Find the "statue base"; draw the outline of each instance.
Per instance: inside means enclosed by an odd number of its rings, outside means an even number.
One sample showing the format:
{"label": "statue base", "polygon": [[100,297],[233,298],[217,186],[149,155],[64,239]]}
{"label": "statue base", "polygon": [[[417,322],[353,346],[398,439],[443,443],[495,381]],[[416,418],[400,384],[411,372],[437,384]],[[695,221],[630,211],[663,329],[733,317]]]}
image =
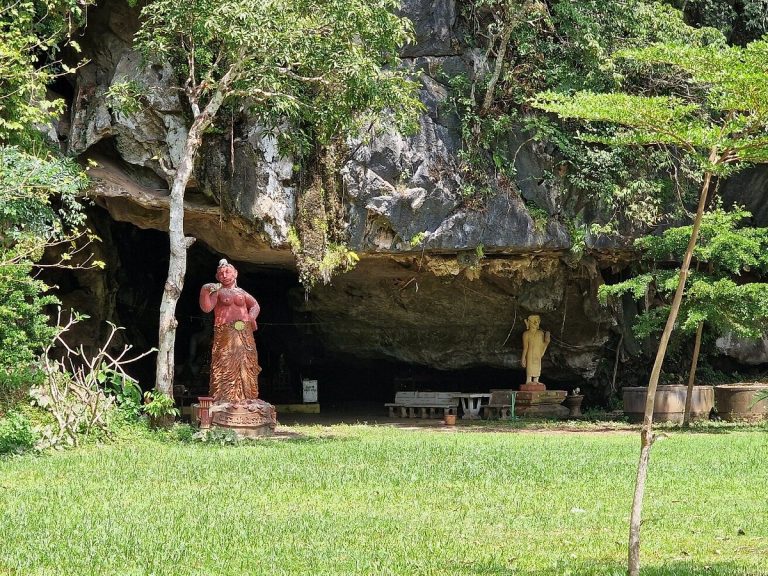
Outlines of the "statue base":
{"label": "statue base", "polygon": [[519,387],[521,391],[542,391],[546,390],[546,386],[540,382],[527,382]]}
{"label": "statue base", "polygon": [[563,390],[549,390],[543,389],[531,390],[523,387],[528,385],[522,385],[520,391],[516,393],[515,412],[515,416],[526,417],[555,418],[566,418],[569,414],[569,409],[561,405],[567,396],[567,392]]}
{"label": "statue base", "polygon": [[236,404],[228,403],[214,404],[211,408],[211,426],[232,430],[241,438],[253,438],[273,435],[277,423],[276,410],[274,406],[260,399],[255,399]]}

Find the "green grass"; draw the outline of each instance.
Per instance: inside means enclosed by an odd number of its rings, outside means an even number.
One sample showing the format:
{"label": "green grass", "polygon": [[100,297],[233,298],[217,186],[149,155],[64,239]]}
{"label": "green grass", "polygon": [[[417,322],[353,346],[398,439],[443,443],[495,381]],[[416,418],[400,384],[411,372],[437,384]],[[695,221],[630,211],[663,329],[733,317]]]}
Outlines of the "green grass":
{"label": "green grass", "polygon": [[[294,438],[257,441],[230,447],[178,443],[142,437],[126,442],[52,454],[0,459],[0,575],[172,575],[329,574],[530,575],[543,576],[624,574],[628,516],[639,444],[636,432],[516,432],[413,430],[361,426],[293,427]],[[764,429],[700,429],[697,433],[674,432],[655,445],[643,516],[643,575],[768,575],[768,432]]]}

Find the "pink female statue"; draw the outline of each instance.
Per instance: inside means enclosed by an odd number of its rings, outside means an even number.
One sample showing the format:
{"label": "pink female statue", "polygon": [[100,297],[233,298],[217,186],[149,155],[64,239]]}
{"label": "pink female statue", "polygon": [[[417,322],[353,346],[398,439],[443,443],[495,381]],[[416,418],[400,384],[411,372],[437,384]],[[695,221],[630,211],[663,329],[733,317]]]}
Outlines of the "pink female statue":
{"label": "pink female statue", "polygon": [[242,429],[267,426],[274,429],[276,415],[273,406],[258,399],[258,376],[261,371],[253,333],[257,328],[256,320],[260,312],[260,306],[253,296],[237,286],[236,281],[238,274],[234,266],[222,259],[217,267],[216,278],[219,282],[206,284],[201,288],[199,303],[204,312],[214,311],[214,331],[210,375],[210,394],[213,398],[213,424],[233,428],[243,435],[247,436],[264,434]]}

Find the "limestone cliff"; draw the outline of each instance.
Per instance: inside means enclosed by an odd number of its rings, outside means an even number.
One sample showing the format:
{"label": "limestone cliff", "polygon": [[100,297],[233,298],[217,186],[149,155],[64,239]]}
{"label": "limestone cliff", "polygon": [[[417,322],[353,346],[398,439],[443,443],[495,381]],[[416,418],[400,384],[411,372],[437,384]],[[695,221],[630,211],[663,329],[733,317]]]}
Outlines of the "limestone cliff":
{"label": "limestone cliff", "polygon": [[[471,77],[487,69],[486,56],[459,41],[455,0],[406,0],[402,10],[414,23],[417,41],[403,50],[402,60],[420,80],[425,111],[417,134],[406,137],[392,130],[349,143],[349,155],[341,169],[345,193],[343,199],[349,246],[363,258],[355,270],[305,295],[297,285],[285,298],[293,319],[310,325],[327,358],[389,361],[451,371],[478,366],[515,370],[520,366],[520,339],[526,315],[537,313],[554,338],[544,361],[544,375],[571,387],[594,377],[599,365],[613,365],[618,334],[627,333],[623,346],[634,346],[621,312],[600,307],[595,296],[604,272],[628,257],[614,246],[601,251],[593,244],[591,254],[577,262],[570,253],[571,239],[561,217],[563,200],[556,178],[544,177],[552,171],[550,151],[532,142],[520,131],[510,133],[516,180],[497,179],[481,205],[466,201],[458,158],[462,145],[458,120],[447,104],[449,93],[445,78],[461,74]],[[167,182],[163,165],[175,166],[187,128],[178,95],[168,88],[169,68],[144,65],[130,44],[138,25],[137,12],[120,0],[107,0],[91,13],[82,43],[89,63],[78,71],[68,116],[58,127],[71,153],[99,163],[92,171],[94,200],[114,219],[145,229],[163,230],[167,225]],[[246,268],[295,269],[287,238],[295,220],[303,174],[297,173],[292,158],[280,156],[275,136],[235,111],[221,123],[221,133],[207,137],[187,199],[186,228],[208,252],[244,264]],[[152,87],[145,107],[134,113],[114,112],[105,96],[111,83],[135,78]],[[497,387],[516,386],[516,372],[510,372],[509,381],[497,383]],[[155,259],[161,259],[166,245],[158,245]],[[548,217],[532,218],[530,206]],[[293,358],[299,364],[306,364],[306,358]]]}

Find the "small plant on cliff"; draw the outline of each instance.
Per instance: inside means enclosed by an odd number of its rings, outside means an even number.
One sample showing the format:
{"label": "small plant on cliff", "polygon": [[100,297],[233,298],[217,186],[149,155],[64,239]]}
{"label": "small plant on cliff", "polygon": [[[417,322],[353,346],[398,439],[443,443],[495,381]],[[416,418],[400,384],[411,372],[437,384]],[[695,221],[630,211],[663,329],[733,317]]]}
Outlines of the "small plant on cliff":
{"label": "small plant on cliff", "polygon": [[[159,392],[172,395],[176,323],[175,308],[184,284],[187,250],[195,239],[184,236],[184,195],[205,132],[212,126],[223,104],[242,105],[254,118],[271,128],[289,125],[280,137],[300,153],[310,154],[329,145],[334,139],[357,133],[361,125],[379,118],[383,110],[389,110],[395,122],[408,124],[420,106],[413,85],[398,67],[397,50],[411,39],[409,23],[395,14],[400,4],[394,0],[278,0],[266,3],[260,0],[150,0],[141,10],[142,25],[136,36],[136,44],[148,63],[169,62],[176,73],[175,82],[186,98],[190,122],[179,165],[167,169],[171,184],[169,233],[170,239],[169,271],[161,303],[156,385]],[[312,239],[303,238],[305,229],[301,221],[297,227],[304,249],[323,252],[335,238],[322,235]]]}
{"label": "small plant on cliff", "polygon": [[539,95],[533,105],[564,118],[580,119],[591,123],[612,125],[616,131],[609,137],[593,137],[594,141],[612,145],[643,147],[648,146],[674,146],[698,164],[702,183],[697,209],[681,264],[677,283],[650,377],[641,438],[641,448],[630,522],[628,572],[630,576],[638,576],[640,567],[640,534],[642,503],[651,449],[653,443],[652,422],[655,394],[670,337],[676,323],[713,178],[728,176],[746,165],[768,162],[768,140],[764,132],[768,121],[768,70],[765,65],[768,54],[768,40],[754,42],[743,48],[716,44],[703,46],[661,44],[642,49],[624,51],[619,55],[652,69],[676,70],[689,89],[681,95],[638,96],[626,93],[605,93],[579,92],[572,94],[548,92]]}

